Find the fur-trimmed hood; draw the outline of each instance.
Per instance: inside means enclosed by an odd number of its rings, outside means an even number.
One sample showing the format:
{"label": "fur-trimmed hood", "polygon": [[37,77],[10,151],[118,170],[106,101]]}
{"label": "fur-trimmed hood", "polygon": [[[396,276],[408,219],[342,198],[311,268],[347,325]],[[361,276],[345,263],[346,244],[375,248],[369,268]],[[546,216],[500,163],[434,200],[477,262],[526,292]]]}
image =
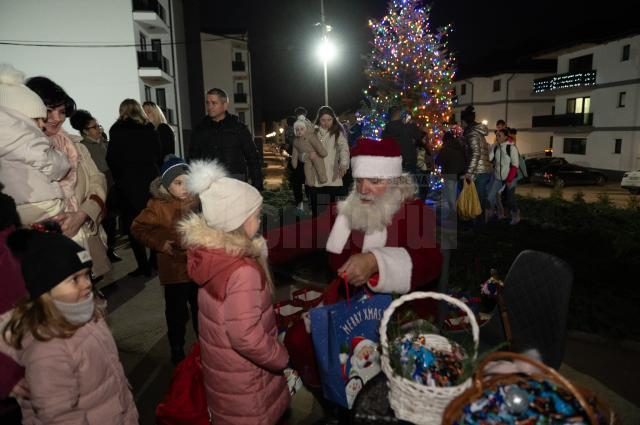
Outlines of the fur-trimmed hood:
{"label": "fur-trimmed hood", "polygon": [[175,198],[162,186],[161,177],[157,177],[150,183],[149,190],[153,198],[168,201],[175,200]]}
{"label": "fur-trimmed hood", "polygon": [[248,257],[256,261],[265,273],[266,278],[270,281],[267,263],[267,246],[265,240],[262,236],[251,240],[245,237],[225,232],[208,226],[201,214],[191,214],[177,224],[177,229],[184,247],[188,249],[189,257],[188,264],[189,274],[194,281],[202,287],[212,282],[217,286],[222,286],[227,283],[216,278],[222,275],[226,275],[226,271],[231,267],[236,267]]}

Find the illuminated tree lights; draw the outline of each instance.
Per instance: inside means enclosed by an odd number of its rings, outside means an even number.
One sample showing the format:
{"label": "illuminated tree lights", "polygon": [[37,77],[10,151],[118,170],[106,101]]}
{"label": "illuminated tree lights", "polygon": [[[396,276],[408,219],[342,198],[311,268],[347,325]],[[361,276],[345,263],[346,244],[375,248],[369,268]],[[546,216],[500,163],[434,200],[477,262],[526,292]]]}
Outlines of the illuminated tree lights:
{"label": "illuminated tree lights", "polygon": [[369,25],[373,33],[372,49],[367,61],[365,73],[369,81],[369,88],[364,92],[366,100],[357,115],[362,125],[363,135],[367,137],[379,138],[387,119],[386,112],[389,106],[399,105],[412,114],[413,120],[428,134],[430,143],[433,149],[437,149],[441,146],[443,134],[453,113],[453,80],[455,73],[455,58],[447,48],[447,36],[452,29],[450,25],[433,30],[429,22],[430,6],[424,5],[422,0],[393,0],[389,2],[387,15],[378,21],[370,20]]}

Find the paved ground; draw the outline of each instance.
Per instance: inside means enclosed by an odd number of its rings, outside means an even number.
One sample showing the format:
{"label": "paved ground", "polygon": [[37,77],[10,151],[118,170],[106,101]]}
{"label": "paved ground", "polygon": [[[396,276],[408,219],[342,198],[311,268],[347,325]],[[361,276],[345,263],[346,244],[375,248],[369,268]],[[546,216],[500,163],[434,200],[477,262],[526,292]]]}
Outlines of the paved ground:
{"label": "paved ground", "polygon": [[[598,201],[598,197],[606,194],[610,199],[613,204],[619,207],[626,207],[631,197],[634,197],[628,190],[620,188],[619,181],[615,183],[608,183],[603,186],[597,186],[593,185],[587,186],[569,186],[562,189],[563,198],[567,200],[572,200],[574,195],[578,192],[582,192],[586,202],[594,202]],[[546,198],[550,196],[553,189],[549,187],[530,184],[520,184],[517,189],[518,194],[524,196],[530,196],[542,198]],[[636,196],[635,197],[640,199],[640,197]]]}

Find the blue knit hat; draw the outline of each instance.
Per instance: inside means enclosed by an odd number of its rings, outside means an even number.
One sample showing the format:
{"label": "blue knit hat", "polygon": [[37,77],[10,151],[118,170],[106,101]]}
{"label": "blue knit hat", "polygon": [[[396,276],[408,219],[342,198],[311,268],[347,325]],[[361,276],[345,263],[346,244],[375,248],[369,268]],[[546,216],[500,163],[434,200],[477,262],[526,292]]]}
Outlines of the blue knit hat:
{"label": "blue knit hat", "polygon": [[179,177],[178,176],[187,174],[189,170],[189,166],[185,162],[183,159],[171,154],[170,154],[165,157],[165,161],[161,167],[161,182],[163,187],[168,190],[169,187],[175,178]]}

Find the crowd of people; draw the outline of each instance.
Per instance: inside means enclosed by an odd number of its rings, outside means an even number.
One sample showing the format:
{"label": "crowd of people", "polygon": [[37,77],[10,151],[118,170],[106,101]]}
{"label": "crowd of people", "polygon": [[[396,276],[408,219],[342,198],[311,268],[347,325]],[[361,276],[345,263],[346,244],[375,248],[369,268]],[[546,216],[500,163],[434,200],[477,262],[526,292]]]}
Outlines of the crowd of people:
{"label": "crowd of people", "polygon": [[[306,318],[295,324],[280,342],[273,309],[274,283],[269,264],[291,261],[303,254],[323,250],[329,253],[329,267],[353,286],[365,286],[375,293],[405,293],[434,286],[443,260],[436,239],[436,214],[424,202],[427,171],[420,163],[431,163],[426,136],[400,108],[391,108],[382,141],[360,138],[353,144],[331,106],[321,106],[312,123],[304,108],[297,108],[286,129],[294,203],[301,209],[306,192],[313,218],[260,233],[263,182],[259,155],[248,128],[228,111],[228,95],[217,87],[206,92],[206,116],[194,131],[186,160],[176,156],[174,134],[157,104],[124,99],[107,134],[88,110],[79,108],[63,88],[45,76],[25,79],[23,73],[6,64],[0,65],[0,209],[0,273],[3,277],[0,317],[0,399],[14,397],[18,402],[24,423],[137,424],[138,413],[105,318],[105,303],[92,288],[119,258],[116,252],[117,229],[126,234],[137,264],[130,277],[150,276],[155,266],[164,289],[165,311],[172,363],[177,364],[185,358],[185,332],[189,318],[200,343],[204,387],[209,415],[215,424],[275,424],[282,420],[291,400],[284,369],[292,366],[329,416],[338,420],[335,408],[323,398]],[[514,132],[498,128],[494,147],[486,142],[487,129],[476,121],[471,108],[462,115],[463,133],[449,132],[435,161],[445,174],[445,198],[452,212],[460,179],[474,180],[484,210],[483,221],[502,205],[518,220],[514,193],[519,164]],[[325,293],[326,303],[341,297],[334,286]],[[68,134],[62,127],[68,116],[77,135]]]}

